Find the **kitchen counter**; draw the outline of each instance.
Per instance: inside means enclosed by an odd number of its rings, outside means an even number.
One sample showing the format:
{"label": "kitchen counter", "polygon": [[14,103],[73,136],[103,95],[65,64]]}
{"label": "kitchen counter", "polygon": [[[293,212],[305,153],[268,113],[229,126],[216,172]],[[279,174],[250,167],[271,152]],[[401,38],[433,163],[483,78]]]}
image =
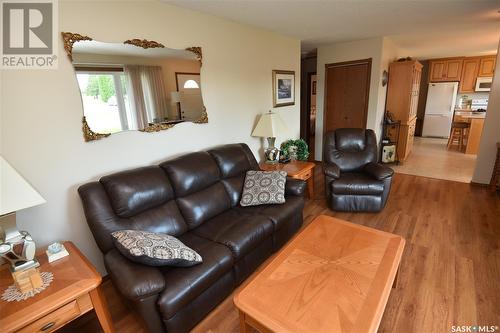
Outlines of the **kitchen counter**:
{"label": "kitchen counter", "polygon": [[460,111],[456,110],[455,112],[455,116],[460,116],[461,118],[476,119],[484,119],[486,115],[486,112],[480,112],[464,111]]}
{"label": "kitchen counter", "polygon": [[454,121],[469,122],[470,126],[467,132],[467,141],[465,153],[468,154],[477,154],[479,149],[479,145],[483,128],[486,112],[481,112],[461,111],[455,110],[455,117]]}

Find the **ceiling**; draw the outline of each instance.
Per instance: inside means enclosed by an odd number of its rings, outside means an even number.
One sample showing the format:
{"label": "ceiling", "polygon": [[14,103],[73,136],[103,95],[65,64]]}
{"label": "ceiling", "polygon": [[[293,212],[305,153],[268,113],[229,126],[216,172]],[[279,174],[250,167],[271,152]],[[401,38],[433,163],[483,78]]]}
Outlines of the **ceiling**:
{"label": "ceiling", "polygon": [[486,53],[494,53],[497,49],[500,33],[500,1],[464,0],[437,0],[433,1],[419,0],[381,0],[347,1],[325,0],[162,0],[162,2],[210,14],[296,38],[302,40],[302,52],[306,53],[323,44],[364,39],[375,37],[388,36],[401,48],[408,52],[408,56],[421,57],[464,55]]}

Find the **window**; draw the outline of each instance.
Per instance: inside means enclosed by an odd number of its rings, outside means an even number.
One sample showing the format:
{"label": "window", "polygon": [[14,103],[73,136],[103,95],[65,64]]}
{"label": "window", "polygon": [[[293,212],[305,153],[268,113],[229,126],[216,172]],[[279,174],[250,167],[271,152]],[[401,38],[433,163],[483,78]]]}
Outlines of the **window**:
{"label": "window", "polygon": [[191,79],[190,79],[185,82],[183,87],[187,89],[195,89],[199,88],[199,86],[196,81],[195,81]]}
{"label": "window", "polygon": [[76,67],[77,78],[80,89],[87,122],[93,131],[101,133],[112,133],[130,129],[131,117],[129,107],[126,80],[122,68],[102,68]]}

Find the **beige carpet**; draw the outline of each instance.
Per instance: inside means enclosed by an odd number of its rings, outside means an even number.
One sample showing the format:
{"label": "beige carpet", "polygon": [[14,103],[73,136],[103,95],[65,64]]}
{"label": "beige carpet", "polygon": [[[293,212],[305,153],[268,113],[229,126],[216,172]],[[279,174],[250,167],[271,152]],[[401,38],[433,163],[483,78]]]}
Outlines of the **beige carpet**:
{"label": "beige carpet", "polygon": [[415,137],[413,150],[405,162],[398,165],[391,166],[396,172],[406,174],[415,175],[433,178],[449,180],[467,183],[471,181],[476,161],[476,155],[467,155],[456,150],[446,150],[447,139],[425,138]]}

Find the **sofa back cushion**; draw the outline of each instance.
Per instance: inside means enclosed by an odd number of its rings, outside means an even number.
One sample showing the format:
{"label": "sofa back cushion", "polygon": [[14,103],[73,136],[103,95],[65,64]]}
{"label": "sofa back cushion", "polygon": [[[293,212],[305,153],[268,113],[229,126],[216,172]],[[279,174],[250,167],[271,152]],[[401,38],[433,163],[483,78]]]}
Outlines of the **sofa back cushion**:
{"label": "sofa back cushion", "polygon": [[194,152],[160,164],[160,165],[166,172],[173,185],[179,208],[189,228],[194,229],[206,220],[219,214],[230,208],[230,200],[221,181],[219,168],[210,154],[206,152]]}
{"label": "sofa back cushion", "polygon": [[324,140],[323,151],[323,161],[327,163],[333,163],[337,165],[342,172],[355,172],[360,170],[365,165],[370,162],[377,162],[377,146],[376,137],[374,131],[369,129],[347,128],[342,128],[326,133]]}
{"label": "sofa back cushion", "polygon": [[115,173],[101,178],[100,181],[109,196],[111,204],[117,215],[121,217],[130,217],[148,209],[157,206],[166,201],[173,198],[173,190],[168,179],[162,169],[156,166],[151,166]]}
{"label": "sofa back cushion", "polygon": [[246,144],[240,143],[220,146],[210,150],[208,152],[215,160],[220,170],[222,182],[227,193],[229,195],[232,207],[236,206],[240,201],[244,183],[246,172],[250,170],[259,170],[258,164],[249,148]]}
{"label": "sofa back cushion", "polygon": [[115,231],[127,229],[165,233],[174,236],[178,236],[186,232],[188,228],[175,201],[173,188],[164,171],[159,166],[153,166],[124,171],[103,177],[100,181],[87,184],[80,187],[78,191],[82,200],[87,221],[99,247],[105,253],[113,248],[111,233]]}

